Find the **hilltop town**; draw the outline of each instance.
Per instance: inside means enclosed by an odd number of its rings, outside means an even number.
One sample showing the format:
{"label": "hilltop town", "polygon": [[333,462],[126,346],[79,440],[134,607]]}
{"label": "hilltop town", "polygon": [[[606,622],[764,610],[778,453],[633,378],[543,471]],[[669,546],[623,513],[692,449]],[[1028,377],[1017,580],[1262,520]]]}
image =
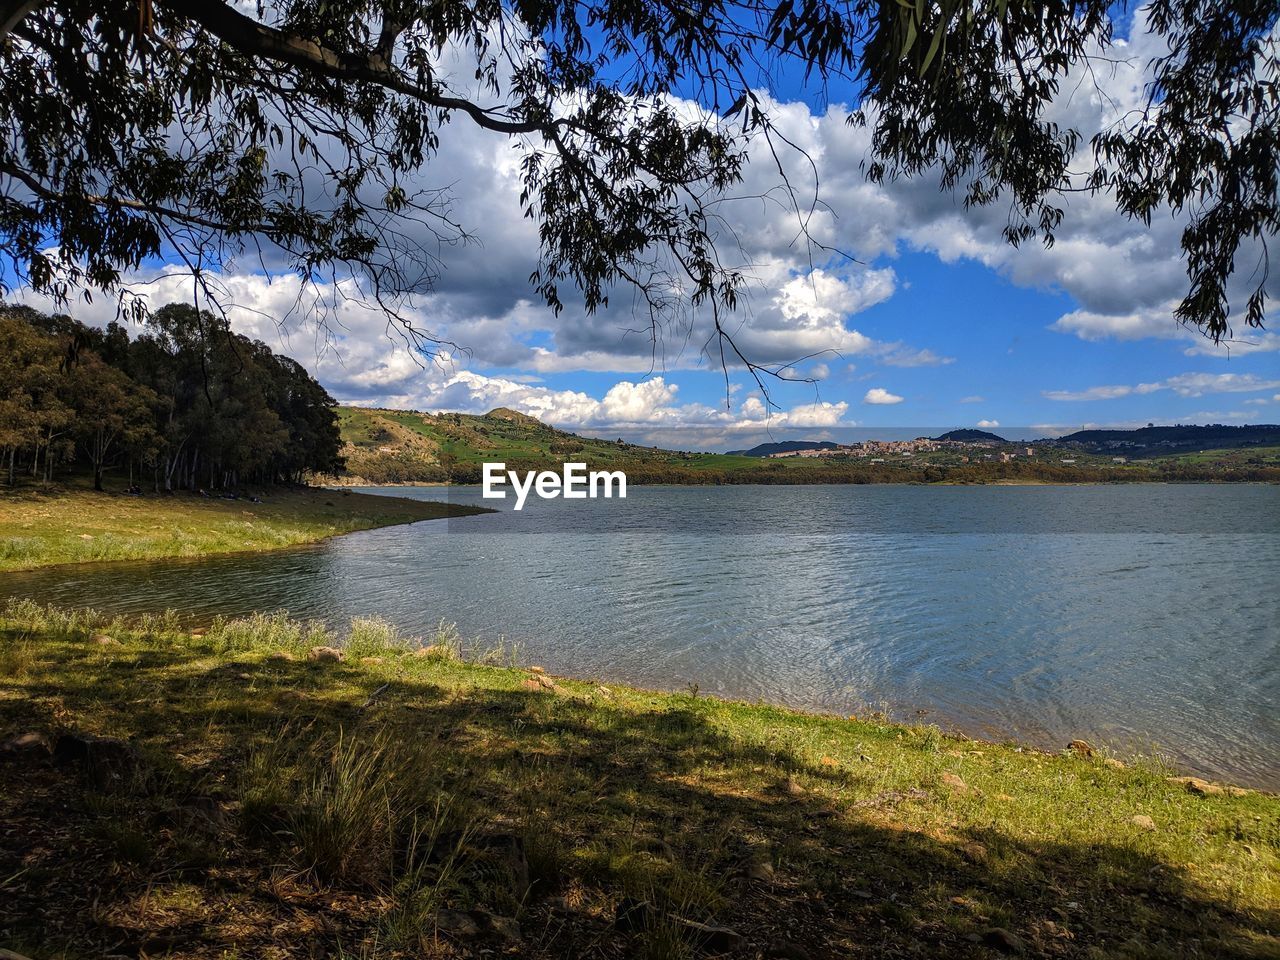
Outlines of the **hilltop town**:
{"label": "hilltop town", "polygon": [[912,458],[923,454],[940,453],[954,453],[960,463],[968,463],[975,459],[994,460],[1008,463],[1020,457],[1032,458],[1038,455],[1035,446],[1011,444],[999,438],[988,440],[959,440],[921,437],[909,440],[869,440],[847,444],[826,445],[821,447],[773,452],[766,455],[770,459],[783,459],[792,457],[815,458],[850,458],[867,459],[871,462],[885,462],[891,457]]}

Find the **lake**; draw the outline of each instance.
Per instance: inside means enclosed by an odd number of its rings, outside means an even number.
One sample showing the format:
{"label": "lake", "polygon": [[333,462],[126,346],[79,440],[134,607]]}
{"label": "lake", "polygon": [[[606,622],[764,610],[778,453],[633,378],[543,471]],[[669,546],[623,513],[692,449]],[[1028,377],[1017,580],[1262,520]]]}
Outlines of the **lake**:
{"label": "lake", "polygon": [[[696,685],[702,692],[843,713],[876,710],[978,736],[1059,748],[1076,736],[1126,753],[1161,753],[1194,772],[1258,787],[1280,789],[1280,487],[1261,485],[1143,485],[1125,486],[1008,486],[632,487],[626,500],[530,501],[522,511],[366,531],[286,552],[195,560],[91,565],[5,575],[0,594],[129,613],[174,608],[201,618],[276,609],[341,625],[356,615],[381,615],[410,634],[427,635],[443,617],[481,646],[514,642],[523,660],[559,673],[668,689]],[[479,488],[401,488],[375,491],[407,497],[481,503]]]}

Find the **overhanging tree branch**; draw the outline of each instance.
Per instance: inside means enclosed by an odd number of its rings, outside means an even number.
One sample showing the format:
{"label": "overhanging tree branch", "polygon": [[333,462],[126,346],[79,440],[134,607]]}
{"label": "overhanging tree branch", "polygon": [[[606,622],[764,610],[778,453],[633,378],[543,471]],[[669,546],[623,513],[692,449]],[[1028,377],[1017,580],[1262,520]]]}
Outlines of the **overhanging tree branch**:
{"label": "overhanging tree branch", "polygon": [[513,135],[536,133],[564,122],[553,120],[510,120],[495,115],[495,108],[484,108],[466,99],[447,95],[411,82],[389,64],[390,44],[394,44],[395,32],[384,35],[377,48],[362,56],[343,53],[301,36],[265,25],[216,0],[164,0],[164,5],[201,26],[243,54],[290,64],[340,81],[373,83],[436,108],[464,112],[479,126],[492,131]]}

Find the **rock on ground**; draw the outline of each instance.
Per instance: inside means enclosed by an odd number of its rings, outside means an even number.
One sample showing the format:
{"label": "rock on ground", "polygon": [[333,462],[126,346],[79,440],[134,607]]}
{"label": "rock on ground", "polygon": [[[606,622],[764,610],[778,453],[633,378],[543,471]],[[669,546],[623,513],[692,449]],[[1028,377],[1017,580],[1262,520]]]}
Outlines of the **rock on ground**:
{"label": "rock on ground", "polygon": [[44,734],[36,732],[27,732],[11,737],[0,744],[0,758],[19,760],[44,759],[50,755],[51,751],[49,740]]}

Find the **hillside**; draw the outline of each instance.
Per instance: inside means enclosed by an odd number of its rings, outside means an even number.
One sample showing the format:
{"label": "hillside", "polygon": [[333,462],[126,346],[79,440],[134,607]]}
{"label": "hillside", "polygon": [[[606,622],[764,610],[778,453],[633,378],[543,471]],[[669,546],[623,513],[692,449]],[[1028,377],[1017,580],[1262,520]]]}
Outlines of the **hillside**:
{"label": "hillside", "polygon": [[[483,462],[505,461],[509,469],[556,469],[566,461],[584,462],[592,469],[624,469],[631,483],[715,484],[754,483],[774,484],[847,483],[1124,482],[1157,480],[1280,481],[1280,461],[1276,450],[1250,445],[1232,454],[1213,454],[1157,448],[1144,455],[1102,446],[1089,450],[1071,439],[1012,445],[985,431],[955,431],[945,436],[963,445],[943,448],[925,439],[890,444],[888,450],[838,448],[828,441],[784,441],[726,454],[675,451],[614,440],[585,437],[551,427],[528,415],[502,407],[481,415],[341,407],[338,412],[347,470],[341,482],[351,485],[411,483],[480,483]],[[821,450],[822,456],[769,457],[768,453]],[[1129,460],[1142,455],[1140,466]]]}
{"label": "hillside", "polygon": [[958,429],[947,432],[933,439],[940,441],[975,443],[1009,443],[1006,439],[990,432],[976,429]]}
{"label": "hillside", "polygon": [[729,451],[728,455],[736,455],[752,457],[766,457],[779,453],[793,452],[803,450],[832,450],[837,449],[837,444],[830,441],[782,441],[771,443],[763,443],[746,450]]}
{"label": "hillside", "polygon": [[1078,431],[1053,441],[1055,445],[1099,453],[1117,451],[1136,457],[1165,457],[1179,454],[1276,446],[1280,445],[1280,425],[1270,424],[1234,426],[1215,424],[1202,426],[1198,425],[1149,426],[1133,430],[1109,430],[1097,429]]}
{"label": "hillside", "polygon": [[582,437],[549,426],[532,417],[507,408],[498,408],[482,415],[341,407],[338,412],[348,476],[375,483],[420,482],[478,482],[482,462],[504,461],[512,468],[532,469],[571,460],[586,462],[594,467],[647,465],[695,469],[709,460],[734,460],[716,455],[681,453],[627,443]]}

